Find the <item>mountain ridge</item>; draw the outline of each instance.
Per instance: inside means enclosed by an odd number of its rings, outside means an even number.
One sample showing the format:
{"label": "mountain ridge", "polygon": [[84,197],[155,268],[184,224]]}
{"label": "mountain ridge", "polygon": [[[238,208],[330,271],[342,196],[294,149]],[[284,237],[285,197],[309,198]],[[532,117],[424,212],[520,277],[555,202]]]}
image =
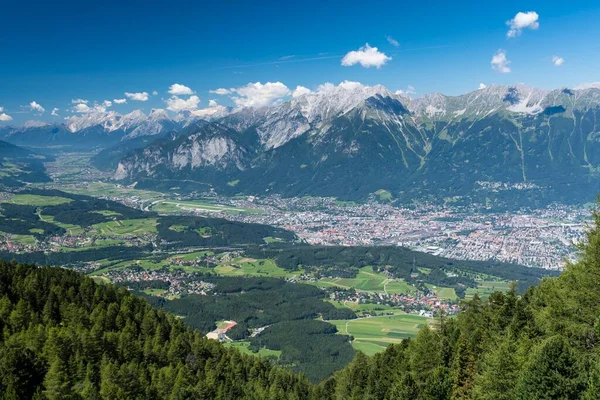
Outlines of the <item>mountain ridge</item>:
{"label": "mountain ridge", "polygon": [[[546,91],[524,86],[492,86],[461,96],[452,97],[436,94],[415,99],[392,93],[380,86],[370,87],[353,83],[343,83],[320,92],[306,94],[288,102],[257,110],[242,110],[209,124],[230,129],[228,134],[221,132],[222,146],[216,154],[213,133],[201,130],[180,139],[181,148],[160,148],[151,144],[124,157],[119,164],[115,178],[151,186],[153,181],[171,182],[176,186],[188,179],[205,183],[227,194],[246,193],[250,194],[279,193],[286,195],[324,195],[350,199],[363,199],[380,189],[388,190],[396,197],[412,198],[447,197],[471,195],[480,189],[477,182],[501,182],[520,186],[519,198],[546,201],[587,200],[600,186],[596,171],[600,164],[597,134],[600,128],[596,122],[600,113],[600,90],[593,88],[581,90],[561,89]],[[182,163],[181,153],[194,148],[215,155],[221,161],[217,164],[193,162],[191,155]],[[235,180],[240,182],[234,187],[225,184]],[[152,162],[148,163],[148,152],[153,153]]]}

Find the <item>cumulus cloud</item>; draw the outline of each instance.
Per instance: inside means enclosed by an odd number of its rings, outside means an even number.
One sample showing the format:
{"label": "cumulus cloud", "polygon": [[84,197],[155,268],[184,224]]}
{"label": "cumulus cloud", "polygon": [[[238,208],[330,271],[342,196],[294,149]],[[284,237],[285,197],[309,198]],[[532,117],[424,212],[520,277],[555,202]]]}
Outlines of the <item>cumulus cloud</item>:
{"label": "cumulus cloud", "polygon": [[73,111],[79,113],[88,113],[92,111],[92,108],[87,105],[88,104],[82,103],[78,103],[80,104],[77,104],[73,107]]}
{"label": "cumulus cloud", "polygon": [[59,116],[58,111],[60,110],[57,108],[53,108],[51,114],[53,116]]}
{"label": "cumulus cloud", "polygon": [[563,65],[564,61],[564,58],[559,56],[553,56],[552,61],[554,65],[558,67]]}
{"label": "cumulus cloud", "polygon": [[77,99],[72,99],[71,102],[73,104],[80,104],[78,103],[88,104],[88,100],[83,99],[79,98]]}
{"label": "cumulus cloud", "polygon": [[378,51],[377,47],[372,47],[367,43],[365,46],[356,51],[350,51],[344,56],[341,62],[341,66],[352,66],[359,63],[362,67],[368,68],[373,67],[379,68],[392,59],[382,52]]}
{"label": "cumulus cloud", "polygon": [[125,92],[125,96],[131,100],[136,101],[140,101],[144,102],[148,100],[149,98],[149,96],[147,92],[139,92],[135,93]]}
{"label": "cumulus cloud", "polygon": [[113,99],[114,103],[117,104],[126,104],[127,102],[128,101],[124,98],[122,99]]}
{"label": "cumulus cloud", "polygon": [[190,88],[184,85],[177,83],[173,83],[169,88],[168,93],[169,93],[176,96],[183,95],[190,95],[194,94],[194,91]]}
{"label": "cumulus cloud", "polygon": [[386,35],[386,40],[392,45],[396,47],[399,47],[399,42],[392,37],[388,35]]}
{"label": "cumulus cloud", "polygon": [[529,29],[536,30],[539,26],[539,21],[538,23],[539,16],[536,12],[532,11],[527,12],[518,12],[513,19],[506,22],[510,29],[507,33],[507,37],[512,38],[516,37],[521,35],[523,29]]}
{"label": "cumulus cloud", "polygon": [[95,103],[91,106],[85,103],[79,103],[72,107],[70,111],[77,113],[91,113],[93,112],[102,113],[106,112],[106,109],[112,105],[112,102],[106,100],[101,103]]}
{"label": "cumulus cloud", "polygon": [[0,106],[0,112],[3,112],[4,111],[4,107]]}
{"label": "cumulus cloud", "polygon": [[319,93],[323,93],[335,88],[335,85],[329,82],[327,82],[322,84],[317,87],[317,92]]}
{"label": "cumulus cloud", "polygon": [[303,95],[311,93],[311,90],[303,86],[298,85],[294,90],[292,93],[292,97],[295,98],[296,98]]}
{"label": "cumulus cloud", "polygon": [[394,93],[397,95],[407,95],[409,96],[417,93],[415,89],[412,85],[408,85],[408,86],[405,90],[401,89],[398,90]]}
{"label": "cumulus cloud", "polygon": [[483,83],[480,83],[478,87],[478,90],[481,90],[486,88],[488,86]]}
{"label": "cumulus cloud", "polygon": [[239,95],[231,98],[238,107],[263,107],[272,104],[276,101],[290,94],[289,88],[281,82],[268,82],[264,84],[259,82],[249,83],[245,86],[233,89],[231,90]]}
{"label": "cumulus cloud", "polygon": [[492,69],[502,73],[510,73],[511,69],[507,66],[512,62],[506,57],[506,51],[500,48],[494,55],[491,62]]}
{"label": "cumulus cloud", "polygon": [[209,92],[214,94],[221,95],[226,95],[231,93],[231,90],[223,88],[219,88],[215,90],[210,90]]}
{"label": "cumulus cloud", "polygon": [[165,101],[167,105],[167,109],[171,111],[177,112],[186,111],[192,111],[197,110],[198,106],[200,102],[200,98],[196,95],[192,95],[186,100],[181,98],[177,96],[173,96]]}
{"label": "cumulus cloud", "polygon": [[154,94],[154,96],[158,95],[158,93],[155,89],[152,93],[153,96]]}
{"label": "cumulus cloud", "polygon": [[45,110],[40,104],[35,101],[32,101],[29,105],[31,111],[36,112],[40,114],[42,114],[46,111]]}
{"label": "cumulus cloud", "polygon": [[5,122],[11,121],[13,118],[9,115],[5,113],[1,112],[3,110],[0,110],[0,121]]}

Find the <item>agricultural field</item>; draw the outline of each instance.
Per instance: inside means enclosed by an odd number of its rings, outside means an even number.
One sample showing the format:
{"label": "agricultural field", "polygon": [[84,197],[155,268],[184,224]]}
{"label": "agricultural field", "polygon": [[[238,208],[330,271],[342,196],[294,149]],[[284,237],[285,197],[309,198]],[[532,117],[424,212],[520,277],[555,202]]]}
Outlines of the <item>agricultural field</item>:
{"label": "agricultural field", "polygon": [[425,284],[428,288],[436,293],[438,297],[442,299],[453,300],[457,298],[454,288],[446,287],[439,287],[429,284]]}
{"label": "agricultural field", "polygon": [[228,342],[224,343],[225,346],[230,347],[237,348],[241,352],[245,354],[263,357],[274,357],[279,358],[282,352],[278,350],[273,350],[265,348],[261,348],[257,353],[253,352],[249,348],[250,343],[245,341],[237,341],[235,342]]}
{"label": "agricultural field", "polygon": [[483,281],[477,281],[478,285],[478,288],[469,288],[466,290],[465,299],[471,299],[476,293],[480,297],[484,299],[496,291],[507,292],[510,290],[510,282],[495,280],[487,280]]}
{"label": "agricultural field", "polygon": [[38,213],[40,220],[56,225],[65,229],[69,235],[75,236],[79,235],[85,231],[81,226],[72,224],[68,224],[55,221],[54,216],[43,215],[40,213]]}
{"label": "agricultural field", "polygon": [[146,234],[155,234],[156,232],[157,219],[153,218],[142,218],[144,219],[121,220],[104,222],[91,226],[91,233],[103,236],[130,236]]}
{"label": "agricultural field", "polygon": [[367,355],[371,355],[383,351],[389,344],[398,343],[406,338],[415,336],[420,329],[426,325],[432,324],[432,319],[410,314],[395,310],[393,315],[376,316],[351,320],[338,320],[328,321],[337,327],[338,333],[350,335],[354,337],[352,344],[355,349],[362,351]]}
{"label": "agricultural field", "polygon": [[279,267],[271,260],[258,260],[250,258],[235,258],[230,261],[224,263],[214,268],[214,272],[219,275],[228,276],[253,276],[264,277],[289,278],[297,276],[303,272],[301,271],[288,271]]}
{"label": "agricultural field", "polygon": [[41,206],[51,206],[63,204],[71,202],[72,200],[67,198],[55,196],[45,196],[26,194],[17,194],[11,198],[8,202],[14,204],[20,205]]}
{"label": "agricultural field", "polygon": [[329,287],[336,286],[342,288],[354,288],[359,291],[367,292],[392,294],[413,292],[417,289],[400,279],[390,279],[382,273],[374,272],[371,266],[360,268],[356,277],[352,278],[322,278],[314,284],[318,286]]}

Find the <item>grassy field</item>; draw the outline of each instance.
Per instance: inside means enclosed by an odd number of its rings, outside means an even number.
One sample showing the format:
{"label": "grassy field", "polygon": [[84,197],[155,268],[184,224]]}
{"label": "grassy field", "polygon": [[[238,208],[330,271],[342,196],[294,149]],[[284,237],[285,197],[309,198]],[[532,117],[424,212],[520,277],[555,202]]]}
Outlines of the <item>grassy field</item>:
{"label": "grassy field", "polygon": [[214,272],[220,275],[227,276],[257,276],[266,277],[287,278],[299,275],[302,271],[291,271],[285,270],[279,267],[271,260],[257,260],[249,258],[236,258],[225,264],[214,267]]}
{"label": "grassy field", "polygon": [[488,280],[484,281],[478,281],[478,288],[469,288],[466,290],[465,299],[471,299],[476,293],[480,297],[485,299],[491,294],[497,291],[508,292],[510,289],[510,282],[502,281],[493,281]]}
{"label": "grassy field", "polygon": [[89,277],[95,281],[95,282],[99,284],[103,284],[110,283],[110,281],[107,277],[93,275]]}
{"label": "grassy field", "polygon": [[444,299],[453,300],[457,299],[457,296],[453,288],[443,287],[438,287],[430,284],[426,284],[427,287],[436,293],[439,298]]}
{"label": "grassy field", "polygon": [[163,289],[147,289],[142,291],[147,295],[156,296],[163,296],[167,291]]}
{"label": "grassy field", "polygon": [[51,216],[39,214],[40,219],[45,222],[51,223],[60,227],[61,227],[67,231],[67,233],[73,236],[76,236],[82,233],[84,230],[81,226],[72,224],[67,224],[56,221],[55,222],[54,216]]}
{"label": "grassy field", "polygon": [[337,326],[339,334],[348,334],[354,336],[353,346],[356,350],[360,350],[369,356],[382,351],[390,344],[402,342],[402,339],[415,336],[422,327],[429,324],[433,320],[416,315],[404,313],[396,310],[395,315],[387,316],[380,316],[350,320],[341,320],[327,321]]}
{"label": "grassy field", "polygon": [[71,202],[72,200],[67,198],[55,196],[45,196],[25,194],[20,194],[12,197],[9,201],[9,203],[20,205],[43,206],[51,206],[63,204]]}
{"label": "grassy field", "polygon": [[20,244],[24,246],[36,245],[36,240],[34,236],[30,235],[22,235],[12,234],[9,240],[7,241]]}
{"label": "grassy field", "polygon": [[130,236],[156,232],[157,219],[153,218],[144,218],[142,219],[136,219],[113,221],[104,222],[92,226],[92,233],[102,236]]}
{"label": "grassy field", "polygon": [[110,210],[99,210],[95,211],[91,211],[94,213],[106,216],[122,216],[122,214],[118,212]]}
{"label": "grassy field", "polygon": [[373,271],[372,267],[367,266],[360,269],[355,278],[323,278],[314,284],[325,287],[337,286],[343,288],[354,288],[359,291],[368,292],[383,293],[387,292],[389,294],[413,292],[417,289],[400,279],[389,279],[384,274]]}
{"label": "grassy field", "polygon": [[194,252],[182,254],[177,254],[172,256],[171,259],[179,259],[187,261],[193,260],[200,257],[213,255],[214,253],[211,251],[196,251],[198,252]]}
{"label": "grassy field", "polygon": [[267,357],[273,356],[279,358],[281,354],[281,351],[275,350],[271,350],[266,348],[262,348],[256,353],[252,352],[249,348],[250,342],[239,341],[237,342],[228,342],[223,344],[228,347],[233,347],[238,349],[242,353],[256,356]]}

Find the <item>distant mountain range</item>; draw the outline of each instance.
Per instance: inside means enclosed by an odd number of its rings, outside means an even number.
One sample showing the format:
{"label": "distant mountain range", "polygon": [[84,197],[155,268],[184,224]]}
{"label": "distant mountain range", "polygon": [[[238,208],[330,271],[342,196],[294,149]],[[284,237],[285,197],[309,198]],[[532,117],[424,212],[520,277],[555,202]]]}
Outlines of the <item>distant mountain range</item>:
{"label": "distant mountain range", "polygon": [[[402,94],[395,94],[383,87],[344,82],[339,85],[302,95],[290,101],[259,109],[244,108],[199,124],[197,117],[179,115],[173,118],[162,110],[155,110],[147,116],[139,112],[121,116],[111,113],[73,118],[67,125],[55,126],[57,139],[65,130],[71,137],[83,135],[92,143],[116,144],[111,160],[96,162],[97,166],[115,168],[115,178],[127,183],[184,190],[197,190],[210,187],[227,194],[236,193],[333,196],[346,199],[364,199],[376,193],[387,199],[432,199],[484,201],[491,196],[525,204],[554,201],[577,202],[591,200],[600,189],[600,89],[595,87],[575,89],[540,90],[523,85],[509,86],[492,86],[459,96],[433,94],[414,99]],[[28,127],[0,133],[0,138],[18,143],[18,139],[38,135],[47,127]],[[150,135],[157,137],[136,146],[124,145],[128,139]]]}

